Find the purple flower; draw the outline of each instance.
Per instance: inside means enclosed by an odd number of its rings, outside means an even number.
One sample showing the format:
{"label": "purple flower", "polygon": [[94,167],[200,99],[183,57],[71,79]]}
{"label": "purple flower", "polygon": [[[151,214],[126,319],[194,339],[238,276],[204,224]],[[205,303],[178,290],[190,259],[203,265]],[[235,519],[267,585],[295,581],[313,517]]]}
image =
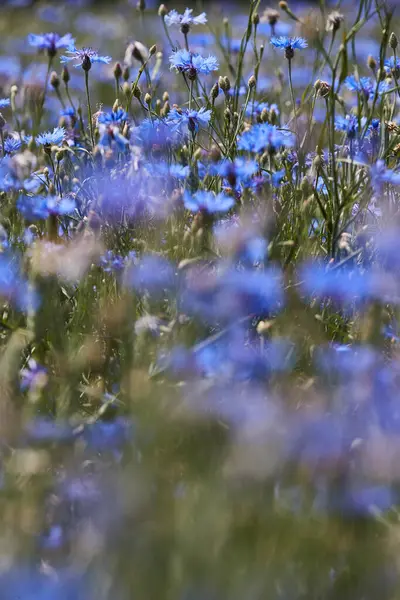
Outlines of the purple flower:
{"label": "purple flower", "polygon": [[210,214],[221,212],[227,212],[233,206],[235,202],[234,198],[223,193],[217,194],[210,191],[201,190],[194,194],[191,194],[186,190],[184,197],[184,204],[185,208],[193,212],[201,211]]}
{"label": "purple flower", "polygon": [[4,108],[10,105],[10,99],[8,98],[3,98],[1,99],[0,100],[0,109]]}
{"label": "purple flower", "polygon": [[171,65],[171,69],[174,68],[179,72],[187,73],[189,79],[195,79],[199,73],[207,75],[216,70],[218,70],[219,66],[217,58],[211,55],[209,57],[205,58],[198,54],[193,53],[185,49],[180,49],[172,54],[169,59]]}
{"label": "purple flower", "polygon": [[13,134],[6,138],[4,142],[4,149],[6,154],[11,154],[18,151],[21,147],[22,143],[20,138],[18,134]]}
{"label": "purple flower", "polygon": [[63,37],[56,33],[47,33],[38,35],[34,34],[29,34],[28,39],[29,44],[34,47],[38,48],[40,50],[47,50],[48,56],[50,57],[54,57],[60,48],[69,48],[72,46],[74,46],[75,40],[70,33],[66,34]]}
{"label": "purple flower", "polygon": [[386,183],[394,185],[400,185],[400,173],[387,168],[384,160],[380,159],[371,167],[371,182],[375,193],[381,193],[384,185]]}
{"label": "purple flower", "polygon": [[61,58],[61,63],[65,64],[71,61],[77,61],[74,65],[76,67],[81,67],[86,71],[90,70],[92,63],[98,63],[109,64],[112,59],[108,56],[100,56],[98,52],[89,47],[85,47],[81,49],[77,49],[74,47],[66,51],[66,54],[69,56],[63,55]]}
{"label": "purple flower", "polygon": [[179,14],[176,10],[171,10],[165,17],[165,22],[168,26],[179,25],[186,25],[186,26],[203,24],[207,23],[206,13],[202,13],[196,17],[192,16],[193,9],[186,8],[183,14]]}
{"label": "purple flower", "polygon": [[169,113],[167,119],[167,123],[171,123],[177,130],[184,126],[188,128],[191,133],[197,133],[200,126],[207,126],[211,118],[211,110],[207,110],[202,106],[199,111],[184,109],[180,110],[176,109],[172,109]]}

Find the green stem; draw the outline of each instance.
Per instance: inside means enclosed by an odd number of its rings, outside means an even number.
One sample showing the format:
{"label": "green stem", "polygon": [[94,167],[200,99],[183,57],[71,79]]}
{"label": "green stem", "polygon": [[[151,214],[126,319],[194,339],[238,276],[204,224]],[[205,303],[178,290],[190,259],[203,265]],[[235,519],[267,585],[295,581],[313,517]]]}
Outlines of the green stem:
{"label": "green stem", "polygon": [[93,131],[92,114],[90,98],[89,85],[89,71],[85,69],[85,85],[87,98],[88,108],[88,115],[89,121],[90,135],[93,148],[94,146],[94,135]]}

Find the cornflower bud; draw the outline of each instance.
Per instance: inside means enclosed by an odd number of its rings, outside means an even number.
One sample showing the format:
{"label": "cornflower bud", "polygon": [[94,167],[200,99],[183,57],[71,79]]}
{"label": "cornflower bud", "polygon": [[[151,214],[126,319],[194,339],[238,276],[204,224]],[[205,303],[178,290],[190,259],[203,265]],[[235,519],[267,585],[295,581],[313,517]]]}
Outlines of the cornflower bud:
{"label": "cornflower bud", "polygon": [[330,94],[331,89],[331,85],[328,83],[324,81],[318,79],[314,84],[314,88],[316,92],[320,97],[325,98]]}
{"label": "cornflower bud", "polygon": [[163,18],[168,14],[168,10],[165,4],[161,4],[159,7],[158,11],[158,15]]}
{"label": "cornflower bud", "polygon": [[398,39],[395,33],[393,31],[390,35],[389,40],[389,45],[394,51],[398,46]]}
{"label": "cornflower bud", "polygon": [[260,121],[264,123],[268,121],[269,116],[268,111],[266,108],[263,108],[260,115]]}
{"label": "cornflower bud", "polygon": [[279,8],[284,11],[287,11],[288,9],[288,3],[286,1],[282,0],[279,3]]}
{"label": "cornflower bud", "polygon": [[157,47],[156,45],[152,45],[149,50],[149,55],[150,57],[154,55],[157,51]]}
{"label": "cornflower bud", "polygon": [[252,24],[256,26],[260,23],[260,17],[258,13],[254,13],[252,16]]}
{"label": "cornflower bud", "polygon": [[278,114],[275,109],[276,108],[271,107],[269,115],[270,124],[275,125],[278,123]]}
{"label": "cornflower bud", "polygon": [[248,86],[250,89],[255,88],[257,83],[256,79],[254,75],[253,75],[249,78],[248,82]]}
{"label": "cornflower bud", "polygon": [[118,61],[114,66],[113,72],[116,79],[120,79],[122,75],[122,68],[120,63]]}
{"label": "cornflower bud", "polygon": [[54,70],[51,74],[50,79],[50,83],[51,85],[55,90],[59,88],[60,84],[60,80],[57,73]]}
{"label": "cornflower bud", "polygon": [[113,112],[117,112],[120,105],[119,106],[119,101],[120,100],[116,99],[113,105],[112,110]]}
{"label": "cornflower bud", "polygon": [[6,121],[3,115],[0,112],[0,130],[2,130],[6,124]]}
{"label": "cornflower bud", "polygon": [[212,101],[215,101],[219,94],[219,85],[217,81],[212,87],[210,93],[210,97]]}
{"label": "cornflower bud", "polygon": [[122,90],[125,96],[128,97],[130,96],[131,88],[131,87],[127,81],[125,81],[122,87]]}
{"label": "cornflower bud", "polygon": [[158,114],[160,112],[161,106],[161,100],[159,99],[157,99],[155,105],[155,110]]}
{"label": "cornflower bud", "polygon": [[367,65],[373,72],[375,71],[377,67],[377,63],[375,58],[373,56],[369,55],[367,61]]}
{"label": "cornflower bud", "polygon": [[125,66],[122,73],[122,77],[126,83],[129,80],[130,76],[130,70],[128,66]]}
{"label": "cornflower bud", "polygon": [[150,105],[152,100],[152,98],[151,94],[147,92],[145,95],[144,100],[145,104]]}
{"label": "cornflower bud", "polygon": [[68,68],[65,65],[62,70],[61,77],[64,83],[67,84],[70,80],[70,76]]}
{"label": "cornflower bud", "polygon": [[169,94],[166,90],[163,94],[162,99],[163,102],[168,102],[169,100]]}
{"label": "cornflower bud", "polygon": [[141,93],[140,87],[137,85],[133,85],[132,90],[133,96],[139,100],[140,100],[142,94]]}
{"label": "cornflower bud", "polygon": [[137,5],[137,10],[142,11],[144,11],[146,8],[145,0],[138,0]]}

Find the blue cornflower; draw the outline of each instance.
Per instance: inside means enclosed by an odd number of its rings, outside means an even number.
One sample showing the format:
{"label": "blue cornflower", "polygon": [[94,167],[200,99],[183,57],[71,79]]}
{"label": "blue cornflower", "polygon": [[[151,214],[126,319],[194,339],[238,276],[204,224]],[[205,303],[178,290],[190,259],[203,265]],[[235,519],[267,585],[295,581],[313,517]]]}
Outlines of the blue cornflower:
{"label": "blue cornflower", "polygon": [[34,388],[39,388],[43,387],[47,382],[47,369],[36,362],[34,359],[30,358],[27,363],[27,368],[25,368],[20,371],[21,381],[20,386],[22,390],[30,390]]}
{"label": "blue cornflower", "polygon": [[4,150],[6,154],[11,154],[18,151],[21,147],[22,143],[20,138],[17,133],[13,135],[11,135],[5,139],[4,144]]}
{"label": "blue cornflower", "polygon": [[98,123],[109,125],[114,124],[120,124],[128,119],[128,115],[122,108],[118,108],[116,111],[106,112],[100,112],[97,119]]}
{"label": "blue cornflower", "polygon": [[400,58],[392,56],[390,58],[385,60],[384,65],[385,71],[389,74],[393,73],[398,77],[400,73]]}
{"label": "blue cornflower", "polygon": [[88,47],[84,47],[81,49],[76,49],[74,46],[65,52],[69,56],[63,55],[61,58],[61,63],[67,63],[71,61],[76,61],[75,67],[82,67],[84,70],[89,71],[91,67],[92,63],[98,63],[109,64],[112,59],[108,56],[100,56],[98,52]]}
{"label": "blue cornflower", "polygon": [[206,75],[216,70],[218,70],[219,66],[217,58],[211,55],[209,57],[205,58],[199,54],[193,53],[185,49],[180,49],[180,50],[173,52],[169,59],[171,64],[171,69],[174,68],[179,72],[187,73],[189,79],[195,79],[199,73]]}
{"label": "blue cornflower", "polygon": [[217,164],[213,170],[220,176],[227,179],[229,185],[234,187],[239,183],[247,183],[250,179],[259,169],[257,162],[253,160],[247,160],[242,157],[237,157],[233,162],[226,159]]}
{"label": "blue cornflower", "polygon": [[304,38],[298,37],[291,37],[282,36],[278,37],[273,37],[270,42],[275,48],[281,49],[285,51],[285,55],[288,60],[293,58],[295,49],[302,49],[307,48],[308,44]]}
{"label": "blue cornflower", "polygon": [[173,109],[168,113],[167,122],[172,124],[175,128],[179,129],[184,126],[187,126],[190,132],[194,134],[198,132],[200,126],[207,126],[211,117],[211,110],[207,110],[202,106],[199,111],[184,109]]}
{"label": "blue cornflower", "polygon": [[137,128],[133,129],[131,139],[132,143],[143,146],[146,150],[158,149],[170,146],[177,141],[178,133],[179,133],[176,129],[172,129],[170,125],[163,119],[155,118],[151,119],[144,119]]}
{"label": "blue cornflower", "polygon": [[275,126],[267,123],[253,125],[249,130],[248,130],[241,135],[238,141],[238,149],[258,153],[266,149],[270,151],[275,151],[281,147],[289,147],[294,145],[294,135],[288,131],[282,131]]}
{"label": "blue cornflower", "polygon": [[213,192],[203,190],[191,195],[188,191],[185,192],[184,199],[184,204],[185,208],[193,212],[204,212],[209,214],[221,212],[225,212],[231,209],[235,202],[234,198],[223,193],[215,194]]}
{"label": "blue cornflower", "polygon": [[47,219],[50,215],[59,216],[67,215],[75,210],[76,206],[75,200],[70,196],[59,197],[55,196],[31,196],[21,195],[18,200],[17,205],[18,209],[24,217],[30,220]]}
{"label": "blue cornflower", "polygon": [[[336,117],[335,122],[335,130],[342,131],[346,132],[348,139],[351,140],[355,139],[356,137],[359,125],[358,118],[354,115],[346,115],[346,117],[340,116]],[[361,123],[365,122],[365,117]]]}
{"label": "blue cornflower", "polygon": [[125,266],[125,262],[124,258],[120,255],[116,254],[111,250],[107,250],[104,255],[100,256],[100,264],[105,272],[115,272],[122,271]]}
{"label": "blue cornflower", "polygon": [[146,168],[152,175],[166,177],[170,176],[179,179],[186,179],[190,172],[190,168],[188,165],[184,166],[176,163],[169,164],[168,162],[159,160],[154,162],[146,164]]}
{"label": "blue cornflower", "polygon": [[35,139],[36,143],[40,145],[53,145],[57,146],[62,144],[65,139],[66,135],[66,131],[64,127],[55,127],[52,132],[49,131],[38,135]]}
{"label": "blue cornflower", "polygon": [[381,193],[385,183],[389,183],[393,185],[400,185],[400,173],[392,171],[393,170],[387,168],[384,161],[380,159],[372,166],[370,171],[371,175],[371,182],[375,193]]}
{"label": "blue cornflower", "polygon": [[70,33],[62,36],[56,33],[46,33],[38,35],[34,34],[29,34],[28,39],[29,44],[34,47],[38,48],[40,50],[47,50],[48,56],[50,57],[54,57],[60,48],[69,48],[72,46],[74,46],[75,40]]}
{"label": "blue cornflower", "polygon": [[361,93],[368,99],[374,96],[375,92],[381,93],[387,90],[388,86],[386,82],[381,82],[378,84],[369,77],[362,77],[358,79],[353,75],[351,75],[346,78],[344,82],[348,90],[354,92]]}
{"label": "blue cornflower", "polygon": [[[165,17],[165,22],[168,26],[177,25],[186,26],[186,28],[190,27],[190,25],[198,25],[207,23],[207,19],[205,11],[196,17],[192,16],[193,9],[186,8],[183,14],[179,14],[176,10],[171,10]],[[187,29],[186,32],[189,30]]]}
{"label": "blue cornflower", "polygon": [[0,109],[4,108],[10,105],[10,99],[8,98],[3,98],[1,99],[0,100]]}
{"label": "blue cornflower", "polygon": [[7,253],[0,253],[0,296],[17,305],[19,309],[26,310],[38,305],[38,298],[32,292],[28,283],[23,277],[20,272],[20,266],[13,256]]}
{"label": "blue cornflower", "polygon": [[111,147],[116,146],[119,151],[124,152],[129,142],[120,132],[118,126],[113,125],[99,124],[99,130],[100,138],[98,143],[100,147]]}

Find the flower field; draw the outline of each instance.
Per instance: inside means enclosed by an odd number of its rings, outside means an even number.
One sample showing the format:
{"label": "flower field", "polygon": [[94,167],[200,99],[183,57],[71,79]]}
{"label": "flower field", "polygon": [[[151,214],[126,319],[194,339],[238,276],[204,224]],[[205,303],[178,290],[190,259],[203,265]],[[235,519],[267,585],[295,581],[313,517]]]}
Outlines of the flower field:
{"label": "flower field", "polygon": [[301,3],[280,1],[271,7],[258,0],[239,5],[191,3],[189,7],[144,2],[99,3],[88,0],[48,3],[11,0],[2,5],[0,44],[0,600],[395,600],[400,597],[400,146],[400,31],[395,2],[376,0]]}

